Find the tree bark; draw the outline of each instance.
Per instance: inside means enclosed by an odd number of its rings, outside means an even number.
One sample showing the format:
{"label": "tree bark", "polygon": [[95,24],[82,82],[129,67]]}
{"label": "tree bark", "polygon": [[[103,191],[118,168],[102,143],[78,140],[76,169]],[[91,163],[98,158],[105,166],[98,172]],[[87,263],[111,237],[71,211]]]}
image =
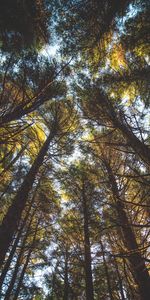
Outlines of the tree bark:
{"label": "tree bark", "polygon": [[87,201],[85,193],[85,189],[84,182],[83,183],[82,197],[83,205],[83,209],[84,227],[84,247],[85,265],[85,272],[86,290],[86,300],[94,300],[93,281],[92,275],[91,258],[91,247],[90,243],[89,226],[88,217],[89,217]]}
{"label": "tree bark", "polygon": [[63,300],[68,300],[69,298],[68,299],[69,295],[69,288],[68,273],[68,251],[66,248],[65,255],[65,270],[64,285],[64,293]]}
{"label": "tree bark", "polygon": [[103,259],[103,260],[105,271],[107,283],[109,295],[110,296],[110,300],[114,300],[112,291],[110,279],[108,269],[107,263],[105,257],[104,249],[102,241],[100,241],[101,248]]}
{"label": "tree bark", "polygon": [[[15,296],[14,294],[13,300],[17,300],[20,292],[21,287],[24,277],[25,273],[29,263],[32,252],[35,246],[36,236],[37,236],[38,228],[40,221],[40,217],[36,225],[35,232],[33,237],[32,244],[30,246],[26,259],[25,263],[21,272],[19,280],[16,291],[15,292]],[[10,299],[6,299],[4,300],[8,300]]]}
{"label": "tree bark", "polygon": [[128,255],[128,259],[132,268],[136,281],[141,299],[142,300],[149,300],[150,298],[150,277],[146,267],[145,262],[138,249],[138,244],[137,244],[135,236],[130,224],[129,223],[127,215],[124,207],[124,203],[121,201],[120,197],[116,180],[112,170],[110,166],[106,160],[105,161],[104,163],[107,170],[110,184],[116,206],[115,205],[118,216],[119,224],[120,224],[122,233],[124,238],[123,242],[129,253]]}
{"label": "tree bark", "polygon": [[28,198],[29,193],[32,188],[35,178],[39,169],[42,164],[50,143],[54,136],[57,128],[53,128],[50,133],[47,139],[41,149],[31,168],[25,177],[24,181],[21,186],[12,204],[9,208],[7,214],[6,214],[0,227],[0,266],[2,265],[3,261],[8,250],[9,246],[16,231],[17,230],[20,219]]}
{"label": "tree bark", "polygon": [[9,300],[11,296],[11,292],[13,291],[14,285],[16,281],[17,276],[20,266],[21,259],[24,253],[24,248],[26,244],[27,239],[30,231],[32,222],[35,212],[35,209],[33,212],[29,223],[24,237],[21,245],[21,248],[18,255],[17,259],[12,276],[10,283],[6,292],[4,300]]}
{"label": "tree bark", "polygon": [[116,258],[114,256],[114,263],[116,270],[118,278],[118,283],[121,296],[121,300],[126,300],[124,292],[122,279],[118,266]]}
{"label": "tree bark", "polygon": [[0,292],[5,278],[8,271],[14,255],[19,241],[26,223],[29,218],[31,209],[35,198],[36,194],[40,181],[39,179],[39,181],[36,188],[34,192],[34,194],[32,198],[31,203],[29,203],[29,206],[26,213],[21,225],[20,226],[19,231],[18,229],[17,235],[15,239],[14,243],[7,259],[1,274],[0,279]]}

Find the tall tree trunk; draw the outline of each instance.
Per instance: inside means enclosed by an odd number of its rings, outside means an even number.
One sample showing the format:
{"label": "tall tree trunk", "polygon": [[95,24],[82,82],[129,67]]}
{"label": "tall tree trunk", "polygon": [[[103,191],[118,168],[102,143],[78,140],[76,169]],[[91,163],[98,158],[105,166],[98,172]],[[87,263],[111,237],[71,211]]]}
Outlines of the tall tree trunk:
{"label": "tall tree trunk", "polygon": [[115,257],[114,258],[114,263],[116,270],[116,271],[118,278],[118,283],[121,296],[121,300],[125,300],[126,299],[125,296],[123,286],[122,278],[119,270],[117,261]]}
{"label": "tall tree trunk", "polygon": [[32,221],[35,213],[35,209],[33,212],[29,223],[24,237],[21,245],[21,248],[18,255],[14,270],[10,283],[6,292],[4,300],[9,300],[11,296],[11,293],[14,287],[14,285],[16,281],[17,275],[20,267],[20,263],[23,255],[24,253],[24,248],[26,244],[27,238],[28,238],[31,227]]}
{"label": "tall tree trunk", "polygon": [[[124,276],[127,286],[126,293],[128,299],[129,297],[129,300],[133,300],[135,299],[139,300],[139,294],[137,290],[137,286],[136,288],[134,283],[134,289],[133,286],[133,281],[135,282],[136,280],[130,265],[129,260],[127,262],[125,258],[122,259],[123,262]],[[131,277],[132,275],[132,279]]]}
{"label": "tall tree trunk", "polygon": [[17,235],[15,239],[14,243],[7,259],[1,274],[0,279],[0,292],[5,278],[8,271],[14,255],[19,241],[26,223],[29,218],[31,209],[34,202],[34,201],[36,194],[38,188],[40,183],[40,179],[39,181],[34,192],[34,194],[27,210],[24,218],[17,233]]}
{"label": "tall tree trunk", "polygon": [[110,300],[114,300],[112,291],[111,286],[110,278],[109,275],[107,263],[105,257],[104,249],[102,241],[100,241],[101,248],[103,259],[103,260],[105,271],[107,283],[109,295],[110,296]]}
{"label": "tall tree trunk", "polygon": [[91,250],[90,239],[89,230],[89,226],[88,217],[89,219],[88,206],[87,201],[85,193],[85,187],[83,182],[82,198],[83,204],[83,209],[84,227],[84,247],[85,265],[85,272],[86,290],[86,300],[94,300],[93,281],[92,275],[91,258]]}
{"label": "tall tree trunk", "polygon": [[24,221],[19,229],[17,236],[15,239],[15,241],[10,252],[6,262],[6,264],[5,264],[0,277],[0,292],[2,287],[2,286],[5,279],[6,275],[8,271],[14,255],[19,241],[21,236],[22,232],[23,229],[28,216],[27,215]]}
{"label": "tall tree trunk", "polygon": [[[19,295],[22,284],[26,270],[28,266],[32,252],[35,246],[36,236],[37,236],[38,228],[40,221],[40,217],[36,225],[35,232],[33,237],[32,244],[31,244],[27,255],[26,260],[20,275],[19,278],[19,280],[16,291],[15,292],[15,296],[14,294],[13,300],[17,300]],[[7,300],[9,300],[8,298]]]}
{"label": "tall tree trunk", "polygon": [[56,130],[56,128],[52,128],[52,129],[47,139],[41,149],[31,168],[27,174],[17,194],[14,199],[12,204],[9,208],[7,214],[6,214],[0,227],[0,266],[1,266],[5,257],[7,251],[14,235],[18,227],[22,212],[23,211],[27,201],[29,193],[32,188],[35,178],[39,169],[43,162],[45,156],[48,150],[49,145],[55,134]]}
{"label": "tall tree trunk", "polygon": [[66,247],[65,256],[65,272],[64,276],[65,274],[64,279],[64,293],[63,300],[68,300],[69,298],[68,299],[69,293],[69,288],[68,273],[68,250]]}
{"label": "tall tree trunk", "polygon": [[112,170],[108,162],[107,163],[106,159],[104,163],[107,170],[110,184],[115,202],[115,205],[118,216],[119,224],[121,227],[122,233],[124,238],[124,242],[123,240],[125,246],[128,250],[129,254],[128,255],[128,259],[132,268],[133,272],[135,276],[137,285],[138,285],[139,293],[141,297],[141,300],[149,300],[150,298],[150,278],[143,258],[140,254],[136,240],[134,233],[128,220],[124,206],[124,204],[121,200],[120,197],[116,180]]}

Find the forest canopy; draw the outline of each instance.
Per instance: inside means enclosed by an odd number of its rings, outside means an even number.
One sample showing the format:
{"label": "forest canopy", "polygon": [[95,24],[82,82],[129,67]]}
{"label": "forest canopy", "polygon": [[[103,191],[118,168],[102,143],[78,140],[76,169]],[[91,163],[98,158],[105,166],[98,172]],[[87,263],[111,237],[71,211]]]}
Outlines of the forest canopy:
{"label": "forest canopy", "polygon": [[150,3],[146,0],[33,0],[20,1],[1,0],[0,6],[0,159],[0,300],[150,300],[150,294],[150,181],[150,114],[149,89],[150,62],[149,31],[149,15]]}

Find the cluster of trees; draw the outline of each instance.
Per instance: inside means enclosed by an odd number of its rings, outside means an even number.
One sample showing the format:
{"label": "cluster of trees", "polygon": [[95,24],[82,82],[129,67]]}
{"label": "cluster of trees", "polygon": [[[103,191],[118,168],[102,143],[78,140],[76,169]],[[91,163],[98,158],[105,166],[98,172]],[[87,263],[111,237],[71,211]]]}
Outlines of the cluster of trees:
{"label": "cluster of trees", "polygon": [[[0,54],[1,58],[0,75],[1,80],[0,91],[0,132],[1,136],[0,167],[0,299],[5,300],[29,299],[73,300],[150,300],[150,259],[149,255],[150,201],[150,182],[149,89],[149,48],[148,42],[149,22],[148,17],[149,1],[113,0],[66,0],[60,1],[54,0],[11,1],[6,0],[0,2]],[[55,59],[50,52],[45,57],[40,50],[47,44],[51,45],[57,41],[57,50]]]}

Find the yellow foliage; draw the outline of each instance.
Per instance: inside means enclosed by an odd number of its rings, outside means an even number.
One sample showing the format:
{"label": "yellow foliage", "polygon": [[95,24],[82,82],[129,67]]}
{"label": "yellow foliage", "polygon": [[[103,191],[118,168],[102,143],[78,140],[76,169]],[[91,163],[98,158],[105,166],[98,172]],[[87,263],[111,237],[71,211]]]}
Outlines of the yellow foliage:
{"label": "yellow foliage", "polygon": [[119,86],[117,85],[115,88],[114,85],[112,89],[110,89],[110,94],[109,94],[113,101],[114,100],[115,102],[115,99],[122,99],[125,106],[130,106],[134,101],[136,97],[139,93],[138,85],[137,84],[132,82],[131,84],[124,84],[124,83]]}
{"label": "yellow foliage", "polygon": [[93,141],[94,137],[92,133],[90,132],[91,133],[84,134],[82,140],[85,141],[90,141],[88,142]]}
{"label": "yellow foliage", "polygon": [[41,124],[37,122],[38,123],[33,124],[30,128],[29,126],[29,132],[28,132],[30,137],[30,141],[28,147],[29,150],[33,157],[37,156],[38,153],[40,149],[42,144],[45,142],[46,138],[45,132],[43,126],[42,128],[42,124]]}
{"label": "yellow foliage", "polygon": [[144,59],[145,61],[145,58],[149,59],[150,57],[149,55],[150,51],[150,47],[149,45],[141,44],[142,45],[138,45],[134,50],[135,54],[143,60]]}
{"label": "yellow foliage", "polygon": [[136,89],[135,85],[131,85],[126,88],[124,90],[121,94],[121,98],[127,101],[127,105],[130,106],[134,100],[137,93],[137,89]]}
{"label": "yellow foliage", "polygon": [[92,53],[90,53],[91,55],[89,57],[89,63],[96,64],[100,62],[101,60],[105,60],[108,48],[112,40],[113,34],[113,32],[111,31],[109,32],[105,34],[104,33],[103,39],[100,39],[99,43],[93,48]]}
{"label": "yellow foliage", "polygon": [[110,66],[117,71],[122,67],[125,68],[127,68],[127,62],[125,56],[125,52],[121,44],[115,44],[112,49],[110,55],[109,59],[110,61]]}
{"label": "yellow foliage", "polygon": [[60,191],[61,198],[64,202],[68,202],[70,198],[69,195],[70,194],[68,194],[63,190]]}

